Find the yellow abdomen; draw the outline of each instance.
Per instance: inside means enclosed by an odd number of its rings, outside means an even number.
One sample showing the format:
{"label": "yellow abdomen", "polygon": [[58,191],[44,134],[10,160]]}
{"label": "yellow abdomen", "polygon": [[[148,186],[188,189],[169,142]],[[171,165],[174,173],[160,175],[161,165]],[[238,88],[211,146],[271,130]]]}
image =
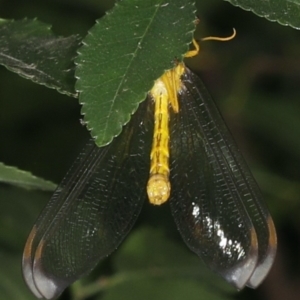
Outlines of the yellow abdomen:
{"label": "yellow abdomen", "polygon": [[173,69],[165,72],[155,83],[150,93],[153,98],[155,103],[154,122],[154,130],[151,154],[150,155],[151,164],[150,169],[150,174],[147,186],[147,192],[150,203],[157,205],[162,204],[168,200],[171,190],[171,186],[169,180],[170,169],[169,168],[169,143],[170,139],[169,130],[169,106],[172,106],[174,112],[178,112],[178,102],[177,95],[181,87],[181,83],[180,78],[184,70],[183,64],[179,64]]}

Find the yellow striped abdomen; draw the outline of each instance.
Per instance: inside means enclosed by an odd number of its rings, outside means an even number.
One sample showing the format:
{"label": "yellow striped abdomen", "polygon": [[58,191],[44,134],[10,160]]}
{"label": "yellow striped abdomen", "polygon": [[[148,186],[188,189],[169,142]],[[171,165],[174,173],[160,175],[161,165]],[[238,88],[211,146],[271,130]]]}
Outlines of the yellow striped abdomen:
{"label": "yellow striped abdomen", "polygon": [[150,175],[147,187],[147,191],[149,200],[151,204],[159,205],[168,200],[170,193],[169,172],[169,113],[168,109],[169,103],[169,98],[167,89],[162,80],[158,79],[151,91],[151,95],[153,96],[155,102],[154,123],[154,131],[151,154],[150,155],[151,164],[150,169]]}
{"label": "yellow striped abdomen", "polygon": [[150,171],[150,175],[147,186],[147,191],[150,204],[159,205],[167,201],[170,195],[171,187],[169,180],[170,169],[169,168],[169,142],[170,138],[169,129],[169,107],[171,106],[174,112],[178,112],[178,102],[177,95],[181,87],[181,82],[180,78],[184,70],[183,64],[178,64],[175,68],[165,72],[155,83],[150,93],[153,98],[155,103],[154,122],[154,130],[152,146],[150,157],[151,162]]}

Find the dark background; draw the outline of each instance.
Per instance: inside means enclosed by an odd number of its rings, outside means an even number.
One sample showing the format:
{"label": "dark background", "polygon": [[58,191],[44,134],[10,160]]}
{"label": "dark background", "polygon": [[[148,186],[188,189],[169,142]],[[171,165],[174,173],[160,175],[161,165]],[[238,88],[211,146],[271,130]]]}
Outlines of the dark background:
{"label": "dark background", "polygon": [[[196,35],[199,39],[208,35],[221,36],[231,36],[233,26],[237,31],[237,38],[227,43],[211,42],[201,43],[201,54],[196,58],[187,62],[192,69],[200,73],[202,79],[218,104],[232,132],[264,194],[277,228],[279,244],[278,253],[273,269],[264,283],[255,292],[247,289],[236,296],[241,299],[298,299],[300,294],[300,211],[299,207],[300,131],[300,31],[274,23],[219,0],[199,1],[197,14],[200,20]],[[88,134],[80,122],[80,107],[77,100],[60,94],[54,91],[26,80],[0,66],[0,161],[30,171],[34,174],[58,183],[62,178],[87,138]],[[96,20],[102,16],[105,10],[113,5],[113,1],[55,0],[32,1],[22,0],[0,0],[0,18],[7,19],[37,18],[41,21],[52,25],[53,31],[60,35],[79,34],[83,37]],[[49,193],[33,193],[12,189],[3,185],[0,194],[0,249],[5,262],[14,261],[8,268],[15,264],[14,258],[21,257],[22,249],[31,226],[37,216],[39,211],[50,197]],[[146,205],[138,225],[151,224],[156,217],[152,215],[153,209]],[[169,226],[166,221],[157,222],[156,226]],[[6,254],[12,256],[5,260]]]}

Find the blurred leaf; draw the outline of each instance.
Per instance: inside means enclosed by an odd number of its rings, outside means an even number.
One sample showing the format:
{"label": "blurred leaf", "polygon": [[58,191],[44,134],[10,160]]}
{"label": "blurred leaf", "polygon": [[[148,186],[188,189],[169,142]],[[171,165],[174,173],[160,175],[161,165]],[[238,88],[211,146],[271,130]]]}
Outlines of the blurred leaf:
{"label": "blurred leaf", "polygon": [[74,285],[72,287],[76,299],[78,298],[83,299],[101,291],[105,291],[104,299],[128,299],[134,295],[138,299],[182,299],[183,294],[189,299],[198,299],[202,293],[210,297],[202,299],[226,299],[221,294],[232,292],[234,289],[222,279],[213,273],[203,264],[199,258],[188,250],[182,241],[182,245],[174,242],[163,233],[163,230],[144,227],[133,232],[116,252],[113,257],[113,262],[116,272],[113,276],[101,278],[90,284],[84,286]]}
{"label": "blurred leaf", "polygon": [[194,280],[162,279],[153,279],[143,278],[136,281],[125,282],[108,290],[103,297],[99,297],[98,299],[109,300],[120,300],[133,299],[154,300],[167,300],[165,299],[180,300],[184,299],[193,300],[197,300],[201,299],[210,300],[214,300],[231,299],[227,295],[221,294],[220,291],[209,289],[198,282]]}
{"label": "blurred leaf", "polygon": [[30,230],[49,197],[49,194],[44,192],[35,192],[17,188],[6,185],[0,185],[0,244],[8,249],[20,251],[23,249],[25,242]]}
{"label": "blurred leaf", "polygon": [[181,0],[168,1],[164,0],[134,0],[117,2],[113,10],[97,22],[83,42],[83,47],[79,49],[79,55],[76,61],[78,65],[76,72],[77,81],[76,88],[80,93],[80,101],[83,105],[82,110],[87,126],[99,147],[108,144],[112,138],[120,133],[123,125],[129,121],[130,117],[136,110],[139,103],[145,100],[146,94],[151,88],[155,79],[161,76],[164,70],[173,67],[175,59],[181,59],[192,39],[195,18],[193,1]]}
{"label": "blurred leaf", "polygon": [[252,11],[259,16],[263,17],[271,21],[275,21],[283,25],[288,25],[297,29],[300,29],[300,0],[269,0],[265,1],[259,0],[225,0],[236,6],[238,6],[248,11]]}
{"label": "blurred leaf", "polygon": [[22,277],[20,265],[21,263],[21,259],[19,255],[11,255],[4,252],[0,252],[0,264],[1,268],[0,277],[0,291],[1,299],[10,300],[36,300],[36,299],[29,290],[25,284]]}
{"label": "blurred leaf", "polygon": [[56,184],[55,184],[51,182],[35,176],[29,172],[21,170],[15,167],[9,166],[7,166],[0,162],[0,182],[2,182],[30,189],[38,189],[48,191],[52,191],[56,188]]}
{"label": "blurred leaf", "polygon": [[73,60],[76,55],[76,51],[80,42],[79,36],[60,37],[53,34],[50,29],[50,26],[35,20],[28,20],[26,19],[18,21],[6,20],[0,19],[0,64],[4,65],[7,69],[35,82],[57,90],[62,93],[71,96],[76,97],[76,93],[74,89],[75,80],[74,75],[74,65]]}
{"label": "blurred leaf", "polygon": [[[268,195],[270,199],[269,204],[271,210],[272,216],[276,219],[282,218],[286,215],[293,216],[291,215],[296,214],[296,219],[298,220],[299,203],[300,187],[300,182],[296,181],[290,180],[280,175],[275,174],[271,172],[266,169],[260,168],[256,168],[254,174],[260,185],[264,194]],[[282,205],[283,202],[286,205]]]}
{"label": "blurred leaf", "polygon": [[299,119],[300,111],[297,99],[295,99],[294,104],[290,103],[287,106],[287,103],[276,99],[273,95],[270,97],[253,94],[250,101],[248,101],[245,111],[246,120],[251,123],[252,129],[257,130],[258,134],[265,136],[266,140],[271,140],[276,144],[290,153],[294,157],[300,158],[300,117]]}
{"label": "blurred leaf", "polygon": [[220,277],[208,269],[201,260],[200,258],[190,251],[182,239],[182,245],[173,241],[166,235],[162,229],[156,229],[144,227],[132,233],[126,241],[122,245],[115,255],[114,264],[117,270],[123,272],[132,271],[136,272],[142,270],[145,277],[173,278],[196,279],[200,282],[209,284],[212,282],[223,290],[232,291],[232,287]]}
{"label": "blurred leaf", "polygon": [[[126,241],[125,241],[117,252],[114,262],[115,266],[118,270],[134,270],[141,269],[145,270],[147,268],[154,269],[163,267],[173,269],[191,267],[192,274],[197,274],[197,275],[203,271],[204,266],[199,258],[188,250],[185,246],[182,240],[182,247],[165,236],[163,230],[147,228],[147,227],[133,232]],[[206,275],[207,269],[204,272]]]}

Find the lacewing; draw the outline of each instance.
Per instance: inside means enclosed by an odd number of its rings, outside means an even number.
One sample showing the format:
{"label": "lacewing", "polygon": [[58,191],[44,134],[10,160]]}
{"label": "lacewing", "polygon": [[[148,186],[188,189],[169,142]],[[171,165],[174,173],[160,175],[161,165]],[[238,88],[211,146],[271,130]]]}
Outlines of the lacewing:
{"label": "lacewing", "polygon": [[[59,186],[34,225],[26,243],[23,256],[23,274],[27,284],[35,296],[42,299],[55,299],[69,285],[92,270],[100,260],[116,249],[130,231],[138,217],[145,200],[158,205],[168,201],[178,229],[185,243],[194,252],[213,270],[238,289],[248,286],[254,288],[262,282],[272,266],[276,251],[276,234],[273,222],[257,185],[242,156],[234,142],[216,106],[199,78],[182,63],[178,63],[173,69],[168,71],[156,81],[146,100],[140,106],[120,135],[107,146],[98,148],[91,139],[85,147]],[[192,56],[189,51],[186,56]]]}

